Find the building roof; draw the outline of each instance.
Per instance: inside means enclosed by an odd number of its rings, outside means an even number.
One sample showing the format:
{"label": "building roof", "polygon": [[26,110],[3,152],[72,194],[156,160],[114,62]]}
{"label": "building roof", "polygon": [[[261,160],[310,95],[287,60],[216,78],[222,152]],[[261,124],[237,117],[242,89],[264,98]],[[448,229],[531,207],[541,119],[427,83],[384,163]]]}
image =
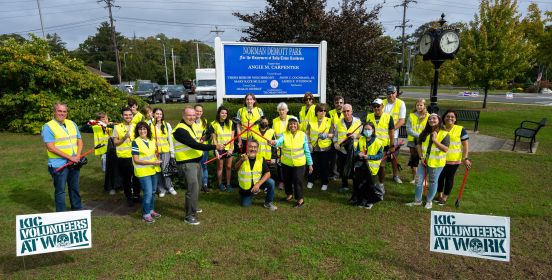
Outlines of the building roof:
{"label": "building roof", "polygon": [[114,78],[115,77],[111,75],[101,71],[95,68],[88,66],[86,66],[89,71],[102,77],[108,79]]}

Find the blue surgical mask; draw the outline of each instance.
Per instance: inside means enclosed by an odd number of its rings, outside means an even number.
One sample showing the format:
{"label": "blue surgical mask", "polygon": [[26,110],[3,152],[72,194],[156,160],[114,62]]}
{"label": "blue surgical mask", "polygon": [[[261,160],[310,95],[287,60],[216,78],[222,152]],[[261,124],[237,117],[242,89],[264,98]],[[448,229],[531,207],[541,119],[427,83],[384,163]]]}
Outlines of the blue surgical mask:
{"label": "blue surgical mask", "polygon": [[367,137],[371,137],[373,132],[372,130],[364,130],[363,133],[364,136]]}

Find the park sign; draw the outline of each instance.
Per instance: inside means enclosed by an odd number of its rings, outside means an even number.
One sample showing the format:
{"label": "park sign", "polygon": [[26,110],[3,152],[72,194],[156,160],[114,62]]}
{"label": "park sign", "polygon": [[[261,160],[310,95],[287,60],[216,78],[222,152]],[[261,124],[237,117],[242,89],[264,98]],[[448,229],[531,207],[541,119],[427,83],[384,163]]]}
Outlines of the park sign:
{"label": "park sign", "polygon": [[80,249],[91,248],[92,244],[91,221],[91,210],[75,211],[21,215],[16,215],[16,255],[21,256]]}
{"label": "park sign", "polygon": [[444,253],[475,257],[508,262],[510,258],[510,221],[509,217],[467,214],[448,212],[432,211],[431,216],[430,251]]}
{"label": "park sign", "polygon": [[298,44],[243,42],[223,42],[218,36],[215,40],[215,52],[217,84],[217,106],[221,106],[223,98],[242,98],[249,93],[253,93],[256,98],[278,98],[303,97],[306,92],[310,92],[316,97],[320,97],[320,102],[325,102],[326,92],[326,62],[327,44],[324,40],[319,44]]}

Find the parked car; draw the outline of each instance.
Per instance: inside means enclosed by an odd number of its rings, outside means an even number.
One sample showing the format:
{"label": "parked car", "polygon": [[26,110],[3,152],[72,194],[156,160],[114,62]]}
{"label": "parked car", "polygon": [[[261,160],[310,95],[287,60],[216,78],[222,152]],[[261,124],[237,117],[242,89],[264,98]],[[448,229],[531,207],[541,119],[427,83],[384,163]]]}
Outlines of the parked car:
{"label": "parked car", "polygon": [[124,85],[116,84],[115,85],[111,85],[112,87],[121,91],[127,94],[131,94],[132,92],[132,90]]}
{"label": "parked car", "polygon": [[161,89],[157,83],[145,82],[139,82],[138,87],[134,93],[137,96],[144,99],[149,103],[157,103],[162,101],[162,97],[163,93],[162,94]]}
{"label": "parked car", "polygon": [[165,101],[168,102],[185,102],[185,103],[189,102],[189,98],[188,94],[189,94],[184,85],[165,85],[162,87],[162,91],[165,96]]}

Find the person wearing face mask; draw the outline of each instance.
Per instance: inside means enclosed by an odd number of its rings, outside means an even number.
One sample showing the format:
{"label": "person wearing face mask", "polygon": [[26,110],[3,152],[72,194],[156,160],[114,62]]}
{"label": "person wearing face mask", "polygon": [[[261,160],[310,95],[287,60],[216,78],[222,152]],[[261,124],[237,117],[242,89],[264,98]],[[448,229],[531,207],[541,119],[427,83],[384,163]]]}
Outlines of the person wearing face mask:
{"label": "person wearing face mask", "polygon": [[303,98],[305,105],[301,107],[299,115],[300,125],[300,130],[304,132],[305,132],[309,121],[314,120],[316,119],[315,112],[315,108],[314,97],[312,93],[310,92],[306,92]]}
{"label": "person wearing face mask", "polygon": [[310,146],[313,163],[313,173],[308,176],[307,188],[310,189],[313,187],[315,178],[319,178],[321,183],[321,190],[326,191],[328,187],[328,181],[329,153],[332,142],[333,135],[330,131],[331,127],[331,120],[325,116],[328,107],[323,103],[318,103],[315,108],[316,116],[317,116],[316,120],[311,120],[308,124],[306,134],[309,139]]}
{"label": "person wearing face mask", "polygon": [[[372,103],[373,113],[368,113],[366,118],[366,122],[370,122],[375,125],[375,129],[376,137],[381,140],[384,147],[384,153],[394,154],[395,150],[394,141],[395,141],[394,134],[394,125],[393,118],[390,114],[383,112],[383,100],[376,98]],[[385,156],[381,162],[379,172],[378,174],[380,187],[384,189],[385,167]],[[388,157],[390,161],[391,160],[389,155]]]}
{"label": "person wearing face mask", "polygon": [[[239,123],[237,126],[237,134],[241,133],[241,130],[248,126],[257,122],[264,114],[261,108],[257,107],[256,99],[254,93],[247,93],[244,99],[244,106],[238,110],[236,118],[241,121],[241,126]],[[241,135],[241,141],[237,143],[240,149],[240,153],[246,153],[246,147],[244,147],[246,139],[253,137],[253,133],[249,132],[249,131]],[[259,129],[257,124],[252,126],[252,130],[258,131]]]}
{"label": "person wearing face mask", "polygon": [[253,139],[255,139],[258,144],[257,155],[263,158],[263,159],[268,165],[271,170],[271,173],[275,173],[276,169],[276,159],[277,157],[276,148],[270,146],[269,140],[275,140],[275,134],[274,129],[270,128],[268,118],[264,116],[261,116],[259,124],[259,132],[263,137],[257,134],[253,134]]}
{"label": "person wearing face mask", "polygon": [[[342,109],[344,102],[344,98],[341,96],[336,96],[334,99],[334,109],[330,110],[328,114],[331,121],[333,131],[335,131],[337,125],[340,121],[343,116]],[[339,173],[337,167],[337,153],[333,145],[331,145],[329,156],[329,170],[330,174],[329,175],[330,179],[335,180],[339,177]]]}
{"label": "person wearing face mask", "polygon": [[383,188],[380,187],[377,176],[380,166],[380,162],[383,157],[383,148],[382,141],[376,138],[373,123],[368,122],[363,125],[362,136],[360,137],[358,147],[355,151],[355,158],[356,160],[354,172],[353,189],[353,194],[349,202],[350,204],[357,205],[362,208],[371,209],[374,204],[382,200],[385,192]]}
{"label": "person wearing face mask", "polygon": [[343,117],[338,123],[334,132],[333,133],[333,143],[338,155],[338,169],[340,173],[342,183],[339,191],[342,192],[348,191],[348,181],[352,174],[352,165],[354,149],[357,147],[358,139],[360,136],[361,120],[353,116],[353,110],[351,104],[345,104],[343,107]]}

